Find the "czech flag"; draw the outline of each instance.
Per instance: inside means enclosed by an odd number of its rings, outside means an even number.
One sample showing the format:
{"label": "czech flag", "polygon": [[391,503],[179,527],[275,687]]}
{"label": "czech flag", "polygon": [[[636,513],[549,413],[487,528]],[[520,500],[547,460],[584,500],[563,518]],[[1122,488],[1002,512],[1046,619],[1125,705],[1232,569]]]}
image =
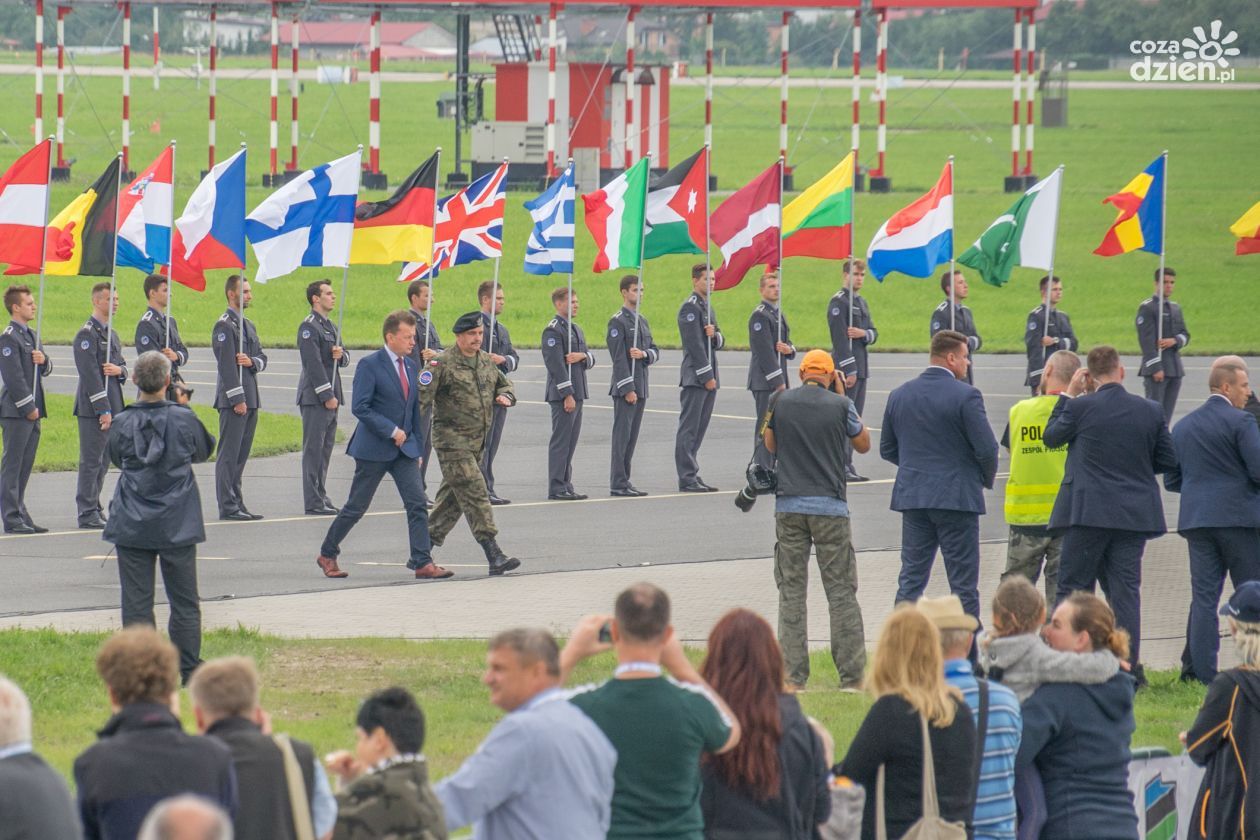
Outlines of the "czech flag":
{"label": "czech flag", "polygon": [[168,146],[151,165],[137,175],[122,193],[119,200],[119,225],[117,243],[117,265],[136,268],[148,274],[154,272],[156,266],[170,264],[172,218],[173,214],[173,150]]}
{"label": "czech flag", "polygon": [[1117,218],[1093,253],[1102,256],[1113,256],[1137,250],[1158,254],[1163,252],[1165,173],[1165,155],[1161,155],[1119,192],[1106,198],[1103,203],[1110,203],[1118,209]]}
{"label": "czech flag", "polygon": [[23,265],[39,265],[44,236],[49,190],[49,171],[52,141],[44,140],[17,159],[0,177],[0,262]]}
{"label": "czech flag", "polygon": [[954,224],[952,194],[952,165],[947,163],[937,183],[929,192],[895,214],[881,226],[868,247],[867,260],[869,272],[878,280],[895,271],[911,276],[923,278],[931,276],[936,266],[949,262],[953,254],[952,235]]}
{"label": "czech flag", "polygon": [[206,283],[204,271],[208,269],[245,268],[246,150],[242,149],[231,157],[215,165],[194,191],[180,217],[175,220],[171,259],[171,279],[197,291],[204,291]]}

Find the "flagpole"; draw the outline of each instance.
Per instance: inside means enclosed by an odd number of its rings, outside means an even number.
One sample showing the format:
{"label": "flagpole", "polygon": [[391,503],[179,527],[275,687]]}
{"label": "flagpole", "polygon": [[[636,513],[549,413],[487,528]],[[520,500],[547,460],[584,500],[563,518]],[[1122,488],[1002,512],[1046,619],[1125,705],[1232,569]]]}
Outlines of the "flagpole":
{"label": "flagpole", "polygon": [[[783,279],[782,217],[785,158],[781,155],[778,162],[779,176],[778,227],[778,243],[777,266],[780,294],[777,311],[777,325],[776,344],[782,342],[783,335],[783,317],[782,313],[783,303],[782,299]],[[778,365],[778,350],[777,345],[775,349],[776,359]]]}
{"label": "flagpole", "polygon": [[175,284],[174,277],[174,259],[173,248],[175,209],[175,192],[174,188],[176,163],[176,141],[172,139],[170,143],[171,155],[171,218],[172,230],[168,244],[168,298],[165,316],[165,330],[164,349],[170,349],[170,323],[173,294]]}
{"label": "flagpole", "polygon": [[[348,284],[348,277],[350,262],[350,248],[347,252],[346,262],[343,268],[343,279],[341,293],[339,300],[339,309],[337,327],[337,339],[339,346],[343,340],[343,323]],[[360,159],[360,164],[356,169],[357,178],[356,191],[356,200],[362,184],[362,154],[363,148],[362,144],[358,144],[358,151]]]}
{"label": "flagpole", "polygon": [[[242,281],[237,285],[239,326],[238,337],[238,355],[243,353],[245,332],[244,327],[245,318],[244,314],[243,285],[246,280],[244,273],[240,275]],[[244,365],[238,363],[238,385],[243,386],[243,371]],[[247,145],[243,141],[240,146],[243,148]]]}
{"label": "flagpole", "polygon": [[[845,287],[848,291],[848,329],[852,329],[855,305],[854,300],[857,291],[852,288],[852,279],[855,255],[853,247],[854,237],[856,233],[856,190],[857,157],[858,151],[855,146],[851,151],[853,161],[851,166],[852,190],[853,197],[850,212],[850,252],[848,262],[850,268],[849,272],[844,272],[842,262],[842,271]],[[855,360],[854,339],[848,335],[849,356]]]}
{"label": "flagpole", "polygon": [[[650,162],[652,156],[650,151],[646,158],[649,162],[644,178],[643,200],[644,214],[641,225],[638,276],[636,288],[636,299],[631,350],[637,348],[639,333],[640,311],[642,303],[644,263],[644,247],[646,227],[646,212],[651,163]],[[635,376],[636,360],[631,351],[630,358],[631,377]]]}
{"label": "flagpole", "polygon": [[[706,288],[705,307],[706,328],[712,325],[712,314],[711,299],[712,293],[710,235],[710,194],[710,143],[705,142],[705,171],[704,175],[705,203],[705,239],[704,243]],[[707,361],[711,368],[713,360],[713,351],[711,339],[706,335]]]}
{"label": "flagpole", "polygon": [[[41,248],[37,311],[37,320],[35,340],[35,349],[42,353],[41,339],[42,329],[43,302],[46,272],[46,255],[49,217],[49,208],[53,162],[53,151],[55,140],[55,134],[43,141],[49,144],[49,158],[46,182]],[[43,365],[35,365],[32,393],[38,395],[39,381]]]}
{"label": "flagpole", "polygon": [[[433,219],[433,234],[431,240],[431,254],[429,262],[429,288],[430,292],[429,306],[425,314],[426,318],[425,340],[423,350],[426,351],[430,349],[430,339],[437,271],[436,262],[436,242],[438,218],[438,194],[439,190],[435,188],[434,192]],[[441,146],[435,148],[435,181],[440,182],[440,164]],[[422,368],[427,364],[421,354]]]}
{"label": "flagpole", "polygon": [[1056,211],[1052,226],[1051,248],[1044,302],[1045,308],[1045,314],[1043,330],[1043,344],[1042,348],[1043,360],[1043,366],[1041,380],[1044,384],[1045,379],[1044,372],[1047,359],[1046,347],[1044,339],[1049,337],[1049,324],[1051,309],[1050,293],[1053,284],[1055,256],[1057,241],[1058,213],[1061,195],[1062,183],[1062,172],[1065,167],[1061,164],[1056,171],[1061,175],[1057,184],[1056,203]]}
{"label": "flagpole", "polygon": [[[494,338],[495,332],[496,318],[497,296],[501,255],[495,257],[492,283],[492,287],[490,317],[490,332],[488,346],[488,353],[493,354]],[[509,164],[509,158],[505,156],[503,159],[504,166]]]}
{"label": "flagpole", "polygon": [[947,160],[947,165],[950,175],[950,188],[951,202],[950,219],[951,241],[949,268],[950,327],[951,331],[956,330],[956,308],[955,277],[955,266],[953,242],[953,236],[954,220],[953,216],[954,172],[954,156],[950,155]]}
{"label": "flagpole", "polygon": [[119,165],[116,181],[115,206],[113,233],[113,242],[111,260],[110,293],[107,321],[106,364],[111,364],[112,338],[112,328],[114,309],[114,298],[116,287],[117,249],[117,236],[119,221],[123,160],[123,154],[119,151],[117,158]]}
{"label": "flagpole", "polygon": [[[1161,155],[1163,159],[1163,174],[1161,196],[1161,237],[1159,259],[1158,306],[1157,329],[1157,350],[1161,362],[1159,370],[1163,370],[1162,359],[1163,349],[1160,345],[1163,339],[1163,323],[1165,296],[1164,289],[1165,254],[1166,250],[1166,207],[1168,168],[1168,150],[1164,150]],[[1171,417],[1167,419],[1171,422]]]}

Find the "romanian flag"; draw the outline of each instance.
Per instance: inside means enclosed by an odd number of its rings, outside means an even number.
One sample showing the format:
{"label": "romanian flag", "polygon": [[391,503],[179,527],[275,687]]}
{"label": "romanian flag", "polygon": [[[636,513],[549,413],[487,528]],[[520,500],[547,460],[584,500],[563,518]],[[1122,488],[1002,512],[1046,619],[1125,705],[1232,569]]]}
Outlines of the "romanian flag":
{"label": "romanian flag", "polygon": [[1119,192],[1105,199],[1104,203],[1112,203],[1119,210],[1117,218],[1094,253],[1103,256],[1112,256],[1139,250],[1157,254],[1163,253],[1165,173],[1165,156],[1161,155]]}
{"label": "romanian flag", "polygon": [[[77,197],[48,223],[45,273],[54,276],[110,276],[114,270],[121,157],[116,157],[93,185]],[[41,267],[14,265],[6,271],[6,275],[38,274]]]}
{"label": "romanian flag", "polygon": [[438,176],[438,155],[434,154],[411,175],[388,199],[378,202],[362,202],[356,207],[350,257],[350,264],[387,264],[399,262],[428,261],[433,257],[434,218]]}
{"label": "romanian flag", "polygon": [[1238,238],[1236,245],[1236,255],[1260,254],[1260,202],[1257,202],[1236,222],[1230,228],[1231,233]]}
{"label": "romanian flag", "polygon": [[805,256],[836,260],[852,257],[853,192],[854,182],[854,156],[851,152],[823,178],[809,187],[783,209],[783,256]]}

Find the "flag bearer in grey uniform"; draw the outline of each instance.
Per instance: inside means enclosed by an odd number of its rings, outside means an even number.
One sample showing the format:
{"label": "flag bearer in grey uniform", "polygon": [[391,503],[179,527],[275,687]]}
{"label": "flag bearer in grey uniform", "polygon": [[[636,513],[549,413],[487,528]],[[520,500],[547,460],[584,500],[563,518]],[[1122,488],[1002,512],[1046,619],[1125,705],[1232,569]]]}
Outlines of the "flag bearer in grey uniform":
{"label": "flag bearer in grey uniform", "polygon": [[143,287],[148,303],[148,307],[138,323],[135,332],[135,347],[137,355],[150,351],[158,351],[171,362],[171,383],[183,382],[178,369],[188,362],[188,351],[180,336],[176,320],[166,314],[169,300],[169,282],[167,277],[159,274],[150,274],[145,279]]}
{"label": "flag bearer in grey uniform", "polygon": [[0,428],[3,439],[3,453],[0,457],[0,507],[5,533],[16,534],[46,533],[48,529],[35,524],[25,506],[24,495],[32,469],[41,433],[40,419],[46,415],[44,388],[36,379],[37,366],[41,377],[47,377],[52,371],[52,363],[42,351],[29,324],[36,316],[36,303],[27,285],[16,285],[8,288],[4,295],[4,303],[12,321],[0,334]]}
{"label": "flag bearer in grey uniform", "polygon": [[576,292],[570,296],[568,289],[563,286],[553,291],[551,299],[557,314],[547,325],[541,336],[541,347],[546,370],[545,398],[551,409],[552,432],[548,452],[548,499],[571,501],[587,499],[586,495],[575,492],[572,482],[572,461],[581,429],[583,403],[588,396],[586,371],[595,365],[595,355],[588,350],[582,330],[572,320],[578,312],[578,298]]}
{"label": "flag bearer in grey uniform", "polygon": [[624,305],[608,322],[606,342],[612,366],[612,380],[609,393],[613,398],[613,425],[611,447],[610,495],[630,497],[648,496],[646,492],[635,488],[630,481],[631,466],[648,394],[648,366],[659,360],[659,350],[654,343],[648,321],[640,315],[635,322],[640,292],[637,275],[624,275],[619,286]]}
{"label": "flag bearer in grey uniform", "polygon": [[781,315],[778,304],[780,297],[780,280],[776,268],[767,268],[760,280],[761,303],[752,311],[748,324],[750,355],[747,383],[747,389],[752,392],[755,403],[754,444],[753,460],[769,469],[774,463],[774,456],[765,448],[761,433],[761,425],[767,411],[771,395],[788,387],[788,373],[787,360],[795,358],[796,352],[789,339],[789,327],[786,317]]}
{"label": "flag bearer in grey uniform", "polygon": [[1191,340],[1180,305],[1171,301],[1177,272],[1167,266],[1163,271],[1164,296],[1163,327],[1161,340],[1157,315],[1159,306],[1158,285],[1161,279],[1159,269],[1155,271],[1156,294],[1142,302],[1136,315],[1136,325],[1142,360],[1139,375],[1142,379],[1146,398],[1160,403],[1164,410],[1166,423],[1171,423],[1184,374],[1180,351]]}
{"label": "flag bearer in grey uniform", "polygon": [[[965,381],[973,385],[974,355],[982,345],[982,340],[976,328],[972,311],[962,303],[968,295],[968,284],[961,270],[956,270],[951,278],[948,271],[943,274],[940,281],[942,291],[945,295],[945,300],[933,311],[931,319],[930,338],[943,330],[952,330],[963,334],[967,339],[969,351],[967,374]],[[952,322],[951,317],[950,287],[952,282],[954,290],[954,310]]]}
{"label": "flag bearer in grey uniform", "polygon": [[680,308],[677,320],[683,352],[680,374],[680,400],[681,408],[675,448],[675,460],[680,490],[684,492],[715,492],[718,488],[706,484],[700,477],[697,457],[711,418],[719,385],[717,351],[724,346],[724,338],[717,325],[715,315],[705,310],[714,274],[702,263],[692,267],[693,294],[686,299]]}
{"label": "flag bearer in grey uniform", "polygon": [[[1060,311],[1057,306],[1062,296],[1062,284],[1059,277],[1047,275],[1041,279],[1039,286],[1042,302],[1029,313],[1025,334],[1025,341],[1028,364],[1025,384],[1030,387],[1032,396],[1039,396],[1043,371],[1049,357],[1060,350],[1077,351],[1078,341],[1068,316]],[[1045,301],[1048,285],[1050,306],[1048,316]]]}
{"label": "flag bearer in grey uniform", "polygon": [[212,335],[212,348],[217,361],[216,394],[214,405],[219,411],[219,439],[215,469],[216,493],[220,519],[235,521],[262,520],[262,515],[251,513],[244,505],[241,485],[243,472],[251,450],[260,404],[257,375],[266,368],[267,360],[253,323],[244,318],[244,343],[240,343],[243,314],[242,310],[250,305],[252,294],[249,282],[240,275],[232,275],[226,280],[225,289],[228,308],[216,323]]}
{"label": "flag bearer in grey uniform", "polygon": [[[484,281],[478,288],[478,298],[483,335],[482,351],[488,352],[500,371],[506,375],[515,372],[519,365],[519,355],[512,345],[509,332],[499,319],[504,306],[504,292],[502,286],[497,286],[491,281]],[[507,415],[507,408],[496,403],[493,408],[492,424],[487,437],[481,468],[487,487],[491,505],[510,505],[510,500],[496,495],[493,471],[493,462],[497,452]],[[491,317],[491,306],[495,317],[492,326]]]}
{"label": "flag bearer in grey uniform", "polygon": [[[846,285],[829,301],[828,324],[831,337],[833,362],[844,383],[844,394],[852,401],[859,416],[863,415],[869,369],[868,348],[878,340],[878,333],[871,317],[867,300],[860,295],[866,272],[865,260],[851,259],[843,263]],[[853,449],[846,444],[846,482],[861,482],[869,480],[856,472],[852,463]],[[853,308],[850,322],[850,304]]]}
{"label": "flag bearer in grey uniform", "polygon": [[[411,356],[419,371],[423,371],[429,367],[431,362],[445,350],[440,340],[437,331],[429,319],[430,299],[430,283],[426,280],[414,280],[408,286],[409,310],[416,320],[415,332],[416,340]],[[432,450],[432,408],[426,413],[422,413],[421,419],[422,433],[422,449],[421,476],[423,481],[427,475],[427,470]],[[431,509],[434,504],[429,500],[426,505]]]}
{"label": "flag bearer in grey uniform", "polygon": [[297,399],[302,421],[302,483],[306,515],[336,515],[339,511],[332,503],[326,491],[325,485],[329,463],[335,441],[339,406],[344,402],[340,368],[349,365],[349,353],[342,348],[337,329],[328,317],[336,305],[336,296],[329,280],[320,280],[306,286],[306,296],[313,310],[298,327],[297,342],[301,363]]}
{"label": "flag bearer in grey uniform", "polygon": [[[76,505],[79,528],[100,530],[105,524],[100,496],[109,462],[108,435],[113,417],[123,409],[123,386],[127,379],[127,372],[117,332],[110,332],[107,327],[111,313],[110,282],[99,282],[92,287],[93,314],[74,338],[73,353],[79,379],[73,410],[78,423],[79,441],[79,460]],[[119,298],[115,292],[111,309],[116,312]]]}

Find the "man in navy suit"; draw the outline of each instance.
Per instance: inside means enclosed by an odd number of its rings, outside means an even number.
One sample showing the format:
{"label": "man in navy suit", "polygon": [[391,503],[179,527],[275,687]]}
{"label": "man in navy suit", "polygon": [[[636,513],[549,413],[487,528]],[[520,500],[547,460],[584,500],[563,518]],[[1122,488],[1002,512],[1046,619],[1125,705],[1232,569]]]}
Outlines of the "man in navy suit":
{"label": "man in navy suit", "polygon": [[965,382],[969,368],[969,343],[965,334],[945,329],[932,336],[930,366],[919,376],[890,392],[881,430],[880,455],[898,467],[890,509],[902,512],[902,550],[896,602],[916,601],[926,589],[938,546],[942,554],[951,592],[959,597],[966,612],[978,619],[979,515],[985,512],[984,489],[993,487],[998,461],[998,443],[989,424],[980,391]]}
{"label": "man in navy suit", "polygon": [[1211,394],[1204,404],[1187,415],[1173,428],[1172,437],[1180,464],[1163,478],[1167,489],[1182,494],[1177,531],[1187,540],[1190,559],[1191,602],[1181,676],[1210,684],[1216,676],[1219,633],[1217,610],[1227,572],[1236,588],[1247,581],[1260,579],[1260,430],[1247,412],[1243,411],[1251,392],[1246,364],[1238,356],[1224,356],[1214,362],[1209,379]]}
{"label": "man in navy suit", "polygon": [[[1043,443],[1048,449],[1068,445],[1065,473],[1049,522],[1050,531],[1065,531],[1056,601],[1062,601],[1076,590],[1093,591],[1096,583],[1100,583],[1115,614],[1117,625],[1130,632],[1133,675],[1144,685],[1144,676],[1139,662],[1140,640],[1141,563],[1146,540],[1166,533],[1162,501],[1155,475],[1177,469],[1177,457],[1159,403],[1127,393],[1122,384],[1125,372],[1115,348],[1103,345],[1089,351],[1086,368],[1077,371],[1053,410],[1043,432]],[[1093,393],[1085,393],[1091,384],[1097,388]]]}
{"label": "man in navy suit", "polygon": [[367,510],[379,484],[388,472],[393,478],[404,504],[407,519],[410,554],[407,565],[418,579],[444,579],[454,574],[432,562],[426,501],[420,470],[425,430],[421,422],[417,366],[410,356],[415,344],[415,316],[402,309],[387,316],[383,325],[384,347],[359,361],[353,379],[352,412],[359,422],[347,446],[347,453],[355,459],[355,471],[348,499],[332,523],[324,539],[317,562],[326,577],[339,578],[348,576],[337,564],[341,543]]}

